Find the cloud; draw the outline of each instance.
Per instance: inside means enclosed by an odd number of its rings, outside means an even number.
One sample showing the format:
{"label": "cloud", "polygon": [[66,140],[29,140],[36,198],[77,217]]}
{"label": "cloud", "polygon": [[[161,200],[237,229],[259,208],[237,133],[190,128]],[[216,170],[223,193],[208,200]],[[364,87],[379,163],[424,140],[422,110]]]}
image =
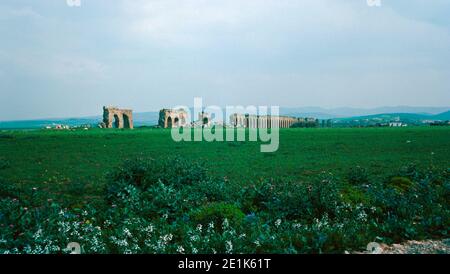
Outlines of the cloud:
{"label": "cloud", "polygon": [[[129,19],[129,31],[139,37],[146,38],[161,45],[200,46],[225,38],[251,41],[256,36],[263,36],[274,31],[291,32],[305,32],[316,31],[318,27],[337,29],[352,27],[353,22],[352,10],[347,9],[345,4],[337,4],[333,1],[315,0],[295,1],[265,0],[248,0],[244,1],[238,0],[217,1],[203,0],[187,0],[183,1],[171,0],[165,0],[147,1],[139,0],[137,1],[124,1],[123,6],[124,15]],[[316,24],[314,29],[307,29]]]}
{"label": "cloud", "polygon": [[6,20],[18,18],[40,19],[44,17],[36,11],[31,7],[28,6],[24,7],[16,8],[4,7],[0,6],[0,20]]}
{"label": "cloud", "polygon": [[[397,6],[390,6],[388,2],[383,2],[382,8],[370,8],[365,1],[305,0],[300,1],[294,0],[229,0],[225,1],[205,0],[159,0],[151,1],[137,0],[122,2],[123,21],[125,34],[128,38],[160,48],[170,47],[189,48],[240,48],[244,50],[268,50],[276,52],[307,48],[321,47],[325,43],[329,43],[331,47],[336,45],[342,48],[346,43],[351,47],[352,42],[365,45],[378,44],[382,50],[383,46],[396,48],[396,44],[416,47],[444,47],[449,39],[448,31],[440,25],[405,16]],[[416,5],[416,10],[421,7]]]}
{"label": "cloud", "polygon": [[62,81],[95,81],[106,80],[108,73],[108,67],[104,64],[96,59],[78,55],[60,55],[56,54],[52,55],[42,55],[33,53],[29,53],[25,55],[4,55],[3,59],[0,51],[0,67],[8,67],[23,75],[27,75],[40,78],[41,79],[50,79],[55,82]]}
{"label": "cloud", "polygon": [[50,70],[56,75],[71,77],[82,75],[89,75],[96,78],[101,78],[105,76],[106,70],[106,66],[100,62],[94,59],[84,57],[66,56],[56,56],[52,61],[50,66]]}
{"label": "cloud", "polygon": [[[68,98],[76,104],[85,104],[86,100],[93,104],[123,104],[143,110],[154,109],[174,104],[189,104],[195,95],[202,95],[210,103],[227,102],[240,104],[317,105],[368,106],[402,104],[421,104],[438,105],[449,100],[450,42],[450,2],[446,0],[382,0],[382,7],[370,8],[365,0],[119,0],[82,1],[80,8],[70,8],[63,1],[3,0],[0,5],[0,69],[3,73],[0,92],[8,92],[20,103],[27,100],[30,107],[38,100],[44,104]],[[33,101],[26,93],[36,94]]]}

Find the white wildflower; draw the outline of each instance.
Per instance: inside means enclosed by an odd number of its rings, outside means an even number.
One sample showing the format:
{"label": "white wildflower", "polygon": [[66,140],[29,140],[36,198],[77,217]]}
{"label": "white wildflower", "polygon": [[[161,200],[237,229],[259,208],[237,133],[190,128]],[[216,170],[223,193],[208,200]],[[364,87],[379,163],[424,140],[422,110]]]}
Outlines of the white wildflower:
{"label": "white wildflower", "polygon": [[231,241],[226,241],[226,252],[227,254],[231,254],[233,250],[233,246]]}
{"label": "white wildflower", "polygon": [[278,227],[281,225],[281,219],[277,219],[275,222],[275,226]]}
{"label": "white wildflower", "polygon": [[185,250],[182,246],[178,246],[177,251],[178,253],[183,254]]}

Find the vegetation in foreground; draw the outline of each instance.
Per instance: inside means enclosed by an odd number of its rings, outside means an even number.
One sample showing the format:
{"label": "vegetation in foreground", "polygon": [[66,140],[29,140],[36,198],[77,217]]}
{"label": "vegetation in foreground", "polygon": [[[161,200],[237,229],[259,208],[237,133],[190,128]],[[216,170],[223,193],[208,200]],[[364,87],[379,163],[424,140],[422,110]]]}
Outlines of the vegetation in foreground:
{"label": "vegetation in foreground", "polygon": [[0,253],[58,253],[71,252],[65,248],[69,242],[79,242],[84,253],[339,253],[347,251],[364,249],[367,243],[374,241],[389,243],[412,239],[448,238],[450,223],[450,169],[437,170],[433,168],[420,170],[414,166],[405,167],[382,179],[370,175],[364,168],[356,167],[347,171],[345,177],[340,178],[328,173],[323,173],[298,182],[280,179],[266,179],[256,180],[246,185],[233,184],[225,178],[209,176],[205,166],[178,158],[164,160],[142,159],[127,161],[119,168],[108,174],[101,203],[79,207],[65,208],[52,200],[48,200],[45,192],[38,188],[23,190],[2,180],[0,192]]}
{"label": "vegetation in foreground", "polygon": [[260,142],[174,142],[171,138],[170,130],[156,129],[112,130],[73,130],[0,131],[0,177],[20,189],[24,190],[36,187],[61,204],[69,207],[101,201],[103,197],[103,188],[110,183],[106,179],[105,174],[119,165],[126,159],[142,157],[181,156],[187,160],[204,163],[209,176],[227,178],[231,183],[244,186],[263,179],[277,178],[293,182],[308,180],[319,175],[324,171],[331,171],[337,177],[344,178],[348,170],[357,166],[363,166],[369,175],[380,180],[409,163],[414,163],[422,170],[430,166],[440,169],[449,168],[450,142],[450,128],[409,127],[405,128],[356,128],[284,129],[280,130],[280,147],[276,153],[260,153]]}

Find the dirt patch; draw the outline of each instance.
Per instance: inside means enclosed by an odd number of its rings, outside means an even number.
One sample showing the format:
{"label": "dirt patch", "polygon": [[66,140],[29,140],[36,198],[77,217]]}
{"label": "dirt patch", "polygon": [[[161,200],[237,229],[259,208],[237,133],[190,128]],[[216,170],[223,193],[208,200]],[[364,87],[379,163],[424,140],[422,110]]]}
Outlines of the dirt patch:
{"label": "dirt patch", "polygon": [[402,244],[396,244],[390,245],[375,243],[370,243],[368,246],[367,251],[358,254],[450,254],[450,239],[446,239],[444,240],[437,240],[415,241],[409,241]]}

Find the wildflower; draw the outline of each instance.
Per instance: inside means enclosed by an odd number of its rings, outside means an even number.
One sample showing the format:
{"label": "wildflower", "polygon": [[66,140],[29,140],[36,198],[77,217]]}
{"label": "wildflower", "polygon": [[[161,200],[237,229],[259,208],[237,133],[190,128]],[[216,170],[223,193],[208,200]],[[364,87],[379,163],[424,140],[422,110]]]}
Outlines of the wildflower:
{"label": "wildflower", "polygon": [[200,240],[200,237],[198,235],[194,235],[190,237],[190,240],[193,242]]}
{"label": "wildflower", "polygon": [[202,225],[200,224],[197,225],[197,230],[201,232],[202,232]]}
{"label": "wildflower", "polygon": [[168,234],[166,235],[165,235],[161,238],[166,242],[168,242],[172,240],[173,236],[172,234]]}
{"label": "wildflower", "polygon": [[358,220],[362,221],[366,221],[367,217],[367,215],[365,211],[363,209],[360,213],[359,211],[358,217],[357,215]]}
{"label": "wildflower", "polygon": [[132,235],[128,228],[125,228],[123,232],[125,233],[123,234],[130,238],[132,238]]}
{"label": "wildflower", "polygon": [[152,233],[154,230],[154,229],[153,225],[150,225],[148,226],[143,230],[148,233]]}
{"label": "wildflower", "polygon": [[278,227],[281,225],[281,219],[277,219],[275,223],[275,226]]}
{"label": "wildflower", "polygon": [[226,252],[227,254],[231,254],[233,249],[233,246],[231,241],[226,241]]}
{"label": "wildflower", "polygon": [[210,222],[208,226],[210,229],[214,229],[214,222]]}
{"label": "wildflower", "polygon": [[225,230],[229,227],[229,223],[227,218],[225,218],[222,224],[222,228]]}
{"label": "wildflower", "polygon": [[194,247],[193,249],[192,247],[192,252],[193,254],[197,254],[198,252],[198,250]]}
{"label": "wildflower", "polygon": [[259,241],[260,240],[256,240],[255,239],[254,244],[258,247],[261,245]]}
{"label": "wildflower", "polygon": [[183,254],[185,250],[184,249],[182,246],[178,246],[177,251],[178,253]]}

